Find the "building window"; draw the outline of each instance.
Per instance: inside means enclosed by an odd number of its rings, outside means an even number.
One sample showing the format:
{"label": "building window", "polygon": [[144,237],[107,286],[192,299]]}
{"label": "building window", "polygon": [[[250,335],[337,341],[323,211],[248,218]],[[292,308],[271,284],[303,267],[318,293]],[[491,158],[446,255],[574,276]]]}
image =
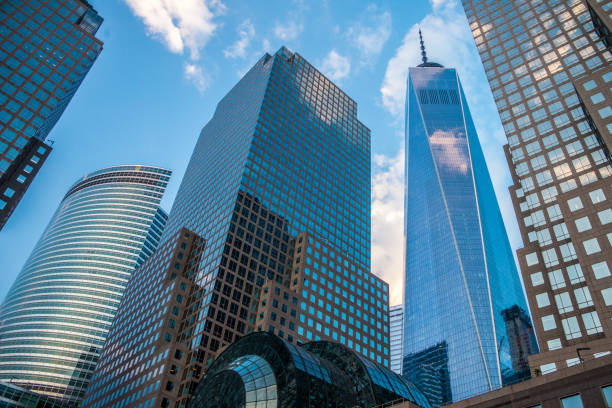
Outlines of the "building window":
{"label": "building window", "polygon": [[583,245],[588,256],[589,255],[602,251],[598,243],[597,238],[593,238],[583,242]]}
{"label": "building window", "polygon": [[556,325],[555,320],[553,315],[546,315],[541,318],[544,332],[545,331],[556,329]]}
{"label": "building window", "polygon": [[[544,284],[544,280],[542,272],[537,272],[530,275],[531,277],[532,286],[538,286]],[[593,267],[595,266],[594,264]]]}
{"label": "building window", "polygon": [[586,313],[582,315],[582,319],[588,336],[589,335],[599,333],[603,331],[600,320],[596,311],[591,311],[593,312]]}
{"label": "building window", "polygon": [[588,289],[589,288],[585,286],[574,290],[574,295],[575,295],[578,306],[578,308],[584,308],[590,306],[594,305],[593,304],[592,298]]}
{"label": "building window", "polygon": [[568,292],[565,292],[555,295],[555,301],[557,305],[558,310],[560,314],[566,313],[570,312],[574,310],[571,301],[570,296]]}
{"label": "building window", "polygon": [[579,326],[577,318],[574,316],[566,319],[562,319],[562,324],[567,340],[578,338],[582,336]]}
{"label": "building window", "polygon": [[568,276],[571,284],[576,284],[585,281],[585,279],[581,268],[579,264],[575,264],[567,267],[566,270]]}
{"label": "building window", "polygon": [[612,304],[612,287],[611,287],[609,288],[608,288],[601,290],[601,292],[604,302],[606,306],[611,306]]}
{"label": "building window", "polygon": [[540,370],[542,374],[546,374],[551,373],[556,371],[556,364],[554,363],[548,363],[550,364],[545,364],[540,366]]}
{"label": "building window", "polygon": [[610,408],[612,408],[612,385],[607,385],[609,386],[602,387],[602,393],[604,397],[605,405],[606,403],[605,407]]}
{"label": "building window", "polygon": [[565,287],[565,282],[562,271],[559,269],[553,271],[548,274],[552,289],[554,290]]}
{"label": "building window", "polygon": [[547,345],[549,350],[554,350],[559,349],[562,347],[560,338],[555,338],[557,339],[554,339],[547,341]]}
{"label": "building window", "polygon": [[527,254],[525,258],[528,266],[530,266],[534,265],[538,263],[538,258],[536,253],[535,252],[533,253]]}
{"label": "building window", "polygon": [[576,227],[578,231],[579,232],[583,232],[588,230],[592,228],[591,224],[588,217],[586,216],[575,220]]}
{"label": "building window", "polygon": [[592,265],[591,267],[593,271],[594,275],[596,279],[601,279],[610,276],[610,272],[606,261],[603,261]]}
{"label": "building window", "polygon": [[575,197],[569,200],[568,201],[568,205],[570,209],[570,211],[576,211],[583,208],[583,205],[581,201],[580,197]]}
{"label": "building window", "polygon": [[550,305],[550,300],[547,293],[545,292],[537,295],[536,294],[536,299],[538,307],[540,308],[545,307]]}
{"label": "building window", "polygon": [[562,407],[565,408],[584,408],[581,398],[579,394],[563,398],[561,398]]}
{"label": "building window", "polygon": [[611,222],[612,222],[612,209],[608,209],[598,212],[598,216],[602,224],[603,225],[607,224]]}
{"label": "building window", "polygon": [[603,189],[598,189],[589,193],[590,198],[593,204],[597,204],[604,201],[605,200],[605,196],[602,190]]}

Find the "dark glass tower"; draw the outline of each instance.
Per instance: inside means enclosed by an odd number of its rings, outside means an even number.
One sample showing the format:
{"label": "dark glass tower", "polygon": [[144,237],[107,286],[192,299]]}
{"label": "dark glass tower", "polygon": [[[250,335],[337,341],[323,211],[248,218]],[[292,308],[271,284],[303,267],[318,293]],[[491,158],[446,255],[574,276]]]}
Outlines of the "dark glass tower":
{"label": "dark glass tower", "polygon": [[85,407],[175,406],[185,403],[220,350],[252,331],[270,331],[292,344],[314,340],[336,341],[377,363],[389,367],[388,286],[370,272],[370,132],[357,118],[357,104],[297,53],[281,48],[275,55],[264,55],[219,103],[212,119],[203,128],[175,200],[159,249],[132,275],[84,402]]}
{"label": "dark glass tower", "polygon": [[0,231],[5,224],[50,152],[51,146],[44,141],[63,112],[101,51],[102,43],[94,36],[103,20],[86,0],[2,0],[0,4]]}
{"label": "dark glass tower", "polygon": [[526,343],[530,346],[517,351],[504,317],[507,310],[515,307],[525,312],[527,307],[496,198],[475,128],[456,71],[427,61],[425,55],[423,64],[409,71],[406,108],[406,182],[405,219],[406,271],[404,335],[404,375],[413,380],[428,396],[434,405],[460,400],[515,382],[529,374],[526,364],[527,355],[537,350],[532,331],[520,332],[530,337]]}

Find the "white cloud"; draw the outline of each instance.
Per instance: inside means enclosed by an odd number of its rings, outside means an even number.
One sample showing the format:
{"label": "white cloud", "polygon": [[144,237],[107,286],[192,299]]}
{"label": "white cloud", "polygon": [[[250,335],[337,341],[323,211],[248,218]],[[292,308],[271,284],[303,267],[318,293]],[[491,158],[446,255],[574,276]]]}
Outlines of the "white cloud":
{"label": "white cloud", "polygon": [[246,55],[246,50],[250,43],[255,33],[255,29],[252,23],[247,19],[242,23],[238,26],[237,30],[239,37],[239,39],[224,50],[223,51],[224,55],[229,58],[244,58]]}
{"label": "white cloud", "polygon": [[193,83],[200,92],[203,92],[208,86],[208,82],[202,68],[194,64],[189,63],[185,63],[184,67],[184,71],[185,77]]}
{"label": "white cloud", "polygon": [[296,38],[300,35],[303,30],[303,24],[297,22],[293,20],[291,20],[283,25],[278,22],[275,24],[274,31],[274,35],[279,39],[283,41],[288,41],[292,40]]}
{"label": "white cloud", "polygon": [[200,49],[207,43],[217,26],[213,20],[215,16],[224,12],[225,6],[219,1],[191,0],[124,0],[136,15],[142,19],[149,33],[158,38],[174,53],[183,53],[185,48],[189,50],[190,58],[194,60],[198,59]]}
{"label": "white cloud", "polygon": [[404,151],[402,147],[394,158],[383,155],[373,155],[372,190],[372,272],[390,284],[390,305],[402,303],[403,279],[403,254],[404,250],[403,239],[403,210],[404,188],[403,182],[404,166]]}
{"label": "white cloud", "polygon": [[[398,128],[403,133],[403,119],[408,68],[418,65],[421,61],[418,28],[422,29],[429,61],[434,61],[457,69],[477,130],[510,239],[511,246],[515,249],[522,245],[515,214],[507,187],[512,183],[502,146],[507,142],[501,124],[476,47],[463,11],[456,0],[430,0],[433,12],[425,16],[419,24],[411,27],[405,35],[394,56],[389,60],[383,82],[380,89],[383,106],[395,117]],[[403,195],[389,193],[388,197],[397,196],[395,201],[391,199],[382,200],[373,195],[373,228],[372,261],[374,270],[385,276],[392,289],[403,282],[403,248],[396,248],[391,253],[387,248],[388,244],[393,247],[394,241],[387,236],[391,234],[399,240],[399,233],[393,231],[393,225],[380,220],[374,213],[383,209],[394,212],[401,208],[403,217]],[[373,192],[377,189],[376,183],[381,182],[383,191],[393,191],[398,188],[403,194],[403,177],[395,175],[395,184],[390,183],[392,173],[383,169],[381,175],[373,174]],[[392,291],[391,304],[402,302]],[[394,159],[403,159],[403,147]],[[375,220],[383,224],[377,227]],[[396,223],[403,226],[403,220]]]}
{"label": "white cloud", "polygon": [[371,4],[367,9],[366,18],[362,21],[356,23],[349,28],[347,35],[351,44],[358,49],[362,58],[364,63],[369,62],[380,54],[391,33],[391,14],[388,12],[377,13],[377,7]]}
{"label": "white cloud", "polygon": [[322,62],[321,67],[321,71],[329,78],[333,81],[337,81],[349,75],[351,67],[351,62],[348,58],[337,53],[335,49],[332,49]]}

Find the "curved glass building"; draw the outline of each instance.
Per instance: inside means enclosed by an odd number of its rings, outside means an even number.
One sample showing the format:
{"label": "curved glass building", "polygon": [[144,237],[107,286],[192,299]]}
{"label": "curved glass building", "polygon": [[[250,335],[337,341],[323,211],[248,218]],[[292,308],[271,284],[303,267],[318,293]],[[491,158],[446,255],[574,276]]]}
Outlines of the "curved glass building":
{"label": "curved glass building", "polygon": [[426,408],[432,407],[424,394],[408,380],[341,344],[327,341],[317,341],[298,346],[268,332],[257,332],[248,335],[235,342],[218,357],[201,380],[187,406],[189,408],[220,407],[265,407],[272,408],[309,407],[365,408],[381,406],[392,401],[405,400]]}
{"label": "curved glass building", "polygon": [[170,170],[145,166],[116,166],[90,173],[74,184],[68,191],[7,295],[0,312],[0,379],[64,401],[70,405],[77,405],[88,384],[125,287],[133,270],[145,260],[156,248],[167,219],[166,214],[159,205],[171,174]]}

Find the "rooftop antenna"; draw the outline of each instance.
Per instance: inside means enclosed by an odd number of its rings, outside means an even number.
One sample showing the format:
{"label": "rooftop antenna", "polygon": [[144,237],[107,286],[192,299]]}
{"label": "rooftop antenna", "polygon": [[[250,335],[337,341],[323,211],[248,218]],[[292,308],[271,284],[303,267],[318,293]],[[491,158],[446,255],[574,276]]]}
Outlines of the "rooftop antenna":
{"label": "rooftop antenna", "polygon": [[419,31],[420,45],[422,58],[423,64],[426,64],[427,62],[427,58],[424,43],[421,30],[419,27]]}

